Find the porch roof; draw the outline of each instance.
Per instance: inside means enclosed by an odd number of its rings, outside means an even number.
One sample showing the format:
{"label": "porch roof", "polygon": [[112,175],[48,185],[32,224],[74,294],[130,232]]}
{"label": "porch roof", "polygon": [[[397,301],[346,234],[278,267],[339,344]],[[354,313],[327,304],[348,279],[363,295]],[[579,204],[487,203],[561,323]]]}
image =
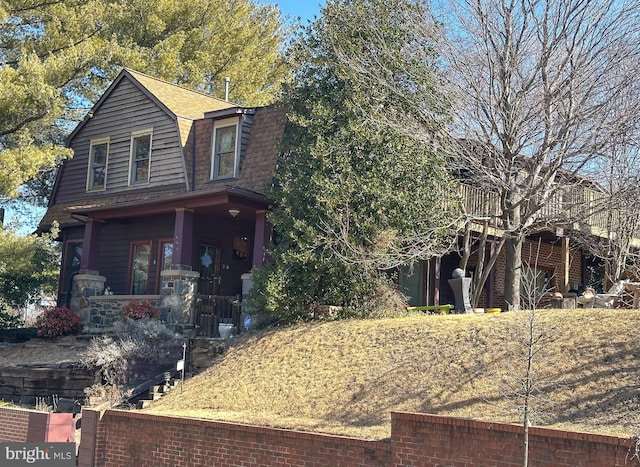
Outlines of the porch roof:
{"label": "porch roof", "polygon": [[[172,193],[157,193],[158,196],[142,200],[129,197],[115,197],[107,199],[97,199],[91,204],[61,206],[58,216],[66,218],[66,222],[61,222],[62,226],[77,223],[89,218],[100,220],[135,217],[168,213],[172,213],[179,209],[188,209],[211,214],[228,215],[228,209],[235,209],[239,211],[238,218],[254,219],[256,211],[268,209],[272,201],[261,194],[238,188],[227,186],[194,192]],[[42,223],[39,230],[45,230]]]}
{"label": "porch roof", "polygon": [[196,192],[190,192],[170,197],[143,201],[133,201],[103,205],[86,206],[68,209],[73,214],[102,219],[124,218],[145,215],[159,214],[173,212],[177,209],[190,209],[211,212],[217,211],[221,212],[236,207],[242,215],[242,209],[249,210],[253,213],[257,210],[263,210],[268,208],[271,203],[267,196],[233,187],[226,186],[205,190],[200,190]]}

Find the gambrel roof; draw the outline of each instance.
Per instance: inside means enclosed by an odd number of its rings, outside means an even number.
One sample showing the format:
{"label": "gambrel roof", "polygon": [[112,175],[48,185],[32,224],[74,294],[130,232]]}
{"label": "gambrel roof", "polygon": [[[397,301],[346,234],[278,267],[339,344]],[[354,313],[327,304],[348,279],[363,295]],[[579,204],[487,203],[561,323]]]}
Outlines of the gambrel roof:
{"label": "gambrel roof", "polygon": [[[88,113],[88,117],[94,114],[117,86],[120,81],[127,78],[169,115],[175,119],[179,118],[189,120],[201,119],[208,112],[230,108],[238,107],[238,104],[233,103],[198,92],[128,69],[123,69],[106,91]],[[81,121],[66,140],[69,141],[80,131],[88,119]]]}
{"label": "gambrel roof", "polygon": [[[63,227],[82,224],[82,220],[75,216],[93,212],[105,212],[121,206],[126,211],[130,205],[165,205],[172,199],[185,201],[182,197],[200,198],[201,194],[219,198],[226,193],[243,199],[245,204],[257,196],[265,207],[270,203],[264,194],[264,189],[271,181],[279,149],[279,142],[286,125],[286,112],[283,108],[269,107],[245,108],[233,103],[190,90],[132,70],[124,69],[96,103],[83,121],[79,123],[67,139],[67,146],[74,150],[75,158],[65,161],[58,174],[47,211],[40,223],[38,231],[46,231],[56,219]],[[239,119],[242,145],[239,151],[239,177],[214,181],[210,179],[212,142],[215,120],[233,118]],[[158,169],[153,183],[132,188],[125,185],[128,168],[131,131],[141,128],[153,128],[154,149],[161,158],[155,157],[153,167]],[[91,140],[100,138],[109,140],[109,174],[117,182],[106,190],[89,192],[85,187]]]}

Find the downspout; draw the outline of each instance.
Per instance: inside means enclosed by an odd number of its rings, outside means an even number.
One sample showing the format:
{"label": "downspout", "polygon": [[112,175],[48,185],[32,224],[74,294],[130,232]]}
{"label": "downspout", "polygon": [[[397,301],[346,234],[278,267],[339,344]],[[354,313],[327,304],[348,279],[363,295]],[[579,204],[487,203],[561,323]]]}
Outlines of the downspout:
{"label": "downspout", "polygon": [[191,191],[195,191],[195,180],[196,158],[196,147],[197,125],[197,121],[193,121],[193,130],[192,153],[192,170]]}

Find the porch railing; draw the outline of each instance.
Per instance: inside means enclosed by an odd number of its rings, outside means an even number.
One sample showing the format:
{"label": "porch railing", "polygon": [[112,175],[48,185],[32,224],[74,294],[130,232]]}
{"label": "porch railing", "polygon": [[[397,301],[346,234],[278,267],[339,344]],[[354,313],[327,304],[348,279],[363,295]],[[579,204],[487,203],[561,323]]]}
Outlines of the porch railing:
{"label": "porch railing", "polygon": [[241,309],[238,296],[197,295],[195,310],[195,323],[197,327],[197,335],[203,337],[220,338],[218,327],[220,323],[230,323],[234,325],[234,334],[239,334],[242,330],[240,313]]}

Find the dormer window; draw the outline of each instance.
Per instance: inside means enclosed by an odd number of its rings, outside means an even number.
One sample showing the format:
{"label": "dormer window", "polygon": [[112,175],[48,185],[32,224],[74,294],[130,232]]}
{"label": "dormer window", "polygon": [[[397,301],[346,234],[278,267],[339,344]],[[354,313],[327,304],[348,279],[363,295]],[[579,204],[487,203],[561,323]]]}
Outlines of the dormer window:
{"label": "dormer window", "polygon": [[109,150],[109,138],[101,138],[103,139],[93,140],[90,143],[90,152],[87,182],[87,191],[96,191],[105,189],[108,154]]}
{"label": "dormer window", "polygon": [[145,130],[132,133],[131,140],[130,167],[130,185],[145,183],[149,182],[150,165],[151,159],[152,137],[152,130]]}
{"label": "dormer window", "polygon": [[237,175],[239,155],[239,140],[238,131],[239,127],[237,118],[216,121],[214,124],[212,165],[211,170],[211,179],[220,179],[235,178]]}

